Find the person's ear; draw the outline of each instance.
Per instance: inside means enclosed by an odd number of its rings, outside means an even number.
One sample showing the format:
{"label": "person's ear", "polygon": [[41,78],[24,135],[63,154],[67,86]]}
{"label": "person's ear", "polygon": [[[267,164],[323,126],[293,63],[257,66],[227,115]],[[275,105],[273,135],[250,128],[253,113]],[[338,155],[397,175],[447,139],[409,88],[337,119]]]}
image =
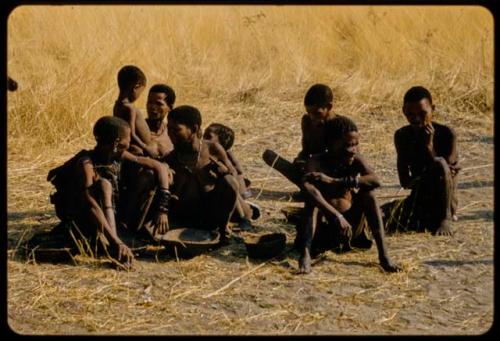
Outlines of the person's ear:
{"label": "person's ear", "polygon": [[331,102],[330,101],[327,105],[328,111],[330,111],[333,107],[333,103]]}
{"label": "person's ear", "polygon": [[431,105],[432,111],[435,111],[435,105],[433,104]]}
{"label": "person's ear", "polygon": [[118,138],[117,137],[113,143],[113,152],[115,153],[119,150],[117,149],[120,139]]}

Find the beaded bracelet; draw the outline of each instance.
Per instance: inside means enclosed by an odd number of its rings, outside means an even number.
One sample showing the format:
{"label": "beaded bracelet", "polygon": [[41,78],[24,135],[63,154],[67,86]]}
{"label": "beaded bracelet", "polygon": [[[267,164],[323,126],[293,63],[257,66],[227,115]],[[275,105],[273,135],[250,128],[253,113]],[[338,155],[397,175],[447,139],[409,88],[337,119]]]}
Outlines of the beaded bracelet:
{"label": "beaded bracelet", "polygon": [[159,193],[159,205],[158,210],[162,213],[168,213],[170,200],[172,195],[171,194],[169,190],[164,188],[160,188]]}

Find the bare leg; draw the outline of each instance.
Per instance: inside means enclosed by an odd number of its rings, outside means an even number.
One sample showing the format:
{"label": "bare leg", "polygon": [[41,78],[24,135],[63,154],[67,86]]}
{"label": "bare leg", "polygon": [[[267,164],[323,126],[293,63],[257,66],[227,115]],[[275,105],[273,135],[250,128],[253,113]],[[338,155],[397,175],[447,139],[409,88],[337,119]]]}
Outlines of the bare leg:
{"label": "bare leg", "polygon": [[302,218],[302,222],[300,226],[300,230],[298,232],[300,235],[298,239],[299,245],[299,249],[301,253],[299,257],[299,274],[307,274],[312,271],[311,266],[311,248],[313,239],[316,231],[318,216],[319,211],[317,207],[311,206],[307,204]]}
{"label": "bare leg", "polygon": [[296,168],[294,164],[281,157],[276,153],[266,148],[262,156],[266,164],[275,169],[288,179],[290,181],[296,185],[300,187],[301,179],[301,175]]}
{"label": "bare leg", "polygon": [[384,230],[381,212],[379,208],[377,200],[372,191],[360,191],[356,197],[361,200],[361,204],[366,216],[368,223],[377,246],[380,264],[385,271],[390,272],[396,272],[402,270],[391,261],[388,255],[384,239]]}
{"label": "bare leg", "polygon": [[451,211],[452,207],[452,189],[453,185],[450,170],[444,158],[440,157],[435,157],[430,181],[434,180],[434,186],[430,187],[433,189],[433,196],[435,200],[432,204],[428,206],[431,216],[431,229],[434,235],[452,235],[451,224],[452,215]]}
{"label": "bare leg", "polygon": [[231,175],[225,175],[224,178],[219,180],[214,188],[210,193],[205,204],[206,210],[204,216],[204,223],[206,224],[206,228],[212,230],[218,230],[221,236],[221,243],[225,243],[232,232],[228,229],[228,223],[232,214],[236,207],[238,188],[237,180]]}

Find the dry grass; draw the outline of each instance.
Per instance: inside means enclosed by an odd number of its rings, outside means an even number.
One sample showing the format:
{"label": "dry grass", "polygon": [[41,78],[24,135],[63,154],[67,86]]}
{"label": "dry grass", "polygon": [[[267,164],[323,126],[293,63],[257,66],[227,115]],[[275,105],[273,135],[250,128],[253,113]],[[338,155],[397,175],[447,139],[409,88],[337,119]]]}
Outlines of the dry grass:
{"label": "dry grass", "polygon": [[[493,321],[493,25],[491,15],[479,7],[362,7],[281,7],[273,6],[189,8],[180,6],[164,7],[20,7],[10,15],[8,25],[8,73],[19,82],[19,91],[8,96],[8,322],[15,331],[25,334],[469,334],[485,333]],[[159,253],[137,260],[134,272],[118,272],[88,258],[77,257],[78,266],[20,261],[17,245],[36,231],[47,230],[57,222],[48,199],[51,188],[45,179],[48,170],[78,150],[92,146],[91,126],[97,117],[110,113],[117,91],[115,84],[116,71],[125,63],[137,64],[147,73],[149,85],[165,81],[176,89],[179,104],[190,103],[200,107],[205,122],[223,121],[237,130],[235,149],[253,183],[257,201],[265,211],[258,225],[267,230],[285,232],[291,243],[295,229],[284,221],[279,209],[290,204],[289,193],[296,189],[259,160],[263,150],[270,147],[287,157],[293,157],[300,148],[300,116],[304,92],[313,82],[326,82],[334,88],[336,111],[354,117],[362,133],[361,148],[385,183],[379,194],[382,203],[398,191],[392,132],[405,122],[400,112],[402,94],[410,85],[421,84],[431,88],[437,107],[436,120],[453,126],[458,133],[460,157],[463,167],[459,185],[460,221],[454,225],[458,232],[453,238],[433,237],[427,234],[395,235],[387,238],[390,255],[405,268],[401,274],[386,275],[378,268],[376,250],[339,255],[328,252],[314,263],[312,275],[296,276],[296,254],[290,254],[262,265],[248,260],[243,245],[235,244],[193,259],[179,262]],[[144,95],[137,105],[144,108]]]}

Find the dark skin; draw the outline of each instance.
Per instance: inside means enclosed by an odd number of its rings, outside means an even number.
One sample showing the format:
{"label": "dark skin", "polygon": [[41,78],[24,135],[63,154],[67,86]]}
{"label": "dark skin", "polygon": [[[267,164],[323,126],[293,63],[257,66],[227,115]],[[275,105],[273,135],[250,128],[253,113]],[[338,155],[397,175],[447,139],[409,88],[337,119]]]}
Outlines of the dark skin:
{"label": "dark skin", "polygon": [[[235,172],[233,175],[238,181],[239,189],[237,200],[236,210],[239,217],[242,218],[250,219],[252,215],[252,209],[244,199],[242,196],[242,193],[247,190],[245,183],[242,169],[241,165],[231,150],[226,150],[227,157],[229,161],[233,167]],[[219,144],[219,138],[217,134],[213,131],[206,129],[203,136],[204,140]]]}
{"label": "dark skin", "polygon": [[[451,147],[443,153],[438,154],[434,145],[434,139],[435,129],[432,122],[432,117],[435,106],[426,98],[416,102],[412,102],[404,103],[403,112],[411,128],[412,132],[411,136],[400,134],[395,138],[396,148],[398,152],[397,159],[397,166],[400,183],[403,188],[413,188],[413,185],[419,180],[419,176],[411,172],[410,165],[417,156],[422,164],[431,164],[437,161],[437,157],[442,157],[447,162],[444,164],[445,170],[443,177],[456,176],[459,168],[455,166],[457,162],[456,138],[452,136]],[[444,235],[449,236],[453,234],[447,218],[435,231],[435,235]],[[409,155],[403,154],[403,145],[412,143],[412,139],[415,139],[415,143],[420,153],[417,155]],[[451,192],[445,192],[444,200],[449,203]],[[445,179],[445,181],[451,181],[451,179]]]}
{"label": "dark skin", "polygon": [[173,150],[173,145],[168,135],[167,126],[165,118],[168,113],[172,110],[172,107],[167,103],[166,94],[162,92],[152,92],[150,91],[148,95],[147,106],[147,111],[148,117],[146,121],[151,133],[152,143],[155,144],[158,152],[158,158],[162,159]]}
{"label": "dark skin", "polygon": [[230,162],[224,149],[220,144],[202,140],[201,135],[201,127],[196,124],[192,127],[186,125],[169,118],[167,126],[169,136],[173,144],[178,160],[189,169],[173,169],[175,173],[174,177],[174,181],[176,192],[174,193],[178,198],[177,206],[192,209],[200,205],[208,205],[216,203],[202,203],[203,192],[206,193],[213,191],[219,178],[223,177],[224,185],[234,194],[226,196],[222,195],[219,199],[217,206],[225,209],[213,210],[214,220],[217,221],[217,227],[221,230],[225,229],[234,210],[236,205],[236,194],[239,190],[237,181],[235,177],[237,173],[231,162]]}
{"label": "dark skin", "polygon": [[[304,177],[304,188],[308,196],[304,213],[312,218],[307,220],[306,229],[310,229],[314,237],[318,214],[323,214],[328,222],[328,228],[338,229],[339,235],[348,240],[352,239],[352,225],[342,214],[349,211],[355,200],[360,200],[361,207],[376,242],[381,266],[387,272],[396,272],[402,270],[391,261],[388,255],[384,240],[382,217],[375,197],[372,192],[375,188],[379,187],[380,183],[376,175],[363,157],[358,154],[359,132],[351,132],[339,139],[331,139],[328,143],[328,153],[310,159],[306,165],[306,173]],[[359,190],[358,194],[354,196],[351,189],[344,187],[339,177],[335,177],[333,170],[339,164],[345,168],[348,175],[353,176],[358,176]],[[299,273],[305,274],[311,272],[311,251],[306,244],[299,258]]]}
{"label": "dark skin", "polygon": [[131,131],[131,147],[130,151],[137,155],[146,155],[154,158],[158,157],[158,150],[156,145],[152,142],[151,133],[144,117],[138,108],[136,108],[133,104],[140,96],[145,88],[145,84],[139,83],[130,85],[127,89],[121,89],[113,109],[113,115],[123,119],[129,123]]}
{"label": "dark skin", "polygon": [[[126,264],[131,264],[134,258],[133,254],[118,236],[112,202],[112,189],[106,184],[107,180],[103,179],[95,172],[91,159],[86,157],[79,160],[81,175],[81,179],[84,185],[83,200],[90,206],[89,220],[95,224],[95,228],[101,230],[118,251],[117,260]],[[127,160],[132,162],[136,162],[143,166],[151,169],[157,174],[160,185],[164,188],[168,189],[168,177],[164,177],[166,166],[154,160],[149,159],[145,157],[137,157],[127,151],[130,145],[130,128],[125,128],[120,135],[113,143],[107,144],[98,143],[94,150],[96,157],[100,160],[102,164],[109,164],[114,160]],[[155,227],[159,234],[168,229],[168,218],[166,214],[160,213],[157,218]],[[99,200],[91,189],[93,185],[104,180],[105,186],[102,199],[103,206],[99,205]]]}
{"label": "dark skin", "polygon": [[333,111],[333,103],[326,104],[306,106],[306,113],[302,118],[301,124],[302,136],[302,149],[292,163],[282,158],[277,154],[270,150],[266,150],[263,154],[263,158],[266,163],[277,170],[293,183],[300,187],[302,182],[302,174],[300,170],[303,169],[307,159],[313,154],[320,153],[325,151],[325,139],[324,124],[326,120],[334,118],[336,115]]}
{"label": "dark skin", "polygon": [[[173,149],[173,145],[169,138],[165,118],[172,108],[166,103],[166,94],[162,92],[148,92],[147,109],[148,117],[146,121],[151,132],[151,138],[153,147],[158,151],[158,161],[167,156]],[[127,210],[127,215],[125,219],[129,227],[137,229],[142,228],[138,225],[141,217],[148,213],[136,209],[146,200],[149,195],[149,191],[156,186],[155,179],[155,174],[149,169],[140,169],[137,175],[134,177],[134,181],[129,184],[130,188],[130,193],[128,196],[130,209]],[[170,173],[171,181],[173,176]]]}

